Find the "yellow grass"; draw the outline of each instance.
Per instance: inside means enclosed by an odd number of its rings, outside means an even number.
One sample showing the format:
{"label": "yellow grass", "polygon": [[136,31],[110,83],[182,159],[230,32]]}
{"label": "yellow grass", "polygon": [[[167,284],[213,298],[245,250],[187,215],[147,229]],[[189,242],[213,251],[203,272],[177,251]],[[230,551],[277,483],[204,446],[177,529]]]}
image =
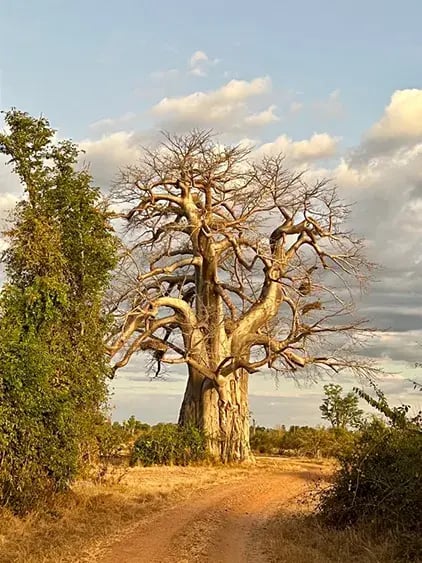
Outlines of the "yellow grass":
{"label": "yellow grass", "polygon": [[92,562],[104,541],[116,539],[123,533],[129,533],[141,517],[175,501],[187,498],[200,490],[217,483],[234,481],[244,478],[246,473],[255,469],[234,467],[164,467],[115,469],[106,477],[105,482],[98,484],[91,481],[78,481],[70,493],[55,502],[54,509],[22,518],[14,516],[7,511],[0,512],[0,563],[39,563]]}
{"label": "yellow grass", "polygon": [[272,520],[265,529],[268,561],[272,563],[372,563],[393,563],[398,561],[394,555],[396,546],[391,538],[385,536],[376,540],[367,530],[328,530],[320,526],[315,518],[303,515],[289,515],[283,514]]}
{"label": "yellow grass", "polygon": [[[327,475],[334,469],[332,464],[310,460],[260,458],[256,466],[234,467],[208,466],[113,469],[100,484],[87,480],[77,482],[70,493],[57,500],[51,510],[19,518],[6,511],[0,512],[0,563],[42,563],[91,562],[97,560],[105,545],[130,534],[140,519],[176,502],[197,496],[198,492],[214,485],[239,481],[259,472],[265,480],[265,472],[284,471],[291,473],[317,470],[320,475]],[[311,515],[312,507],[295,500],[258,530],[260,542],[265,545],[269,561],[273,563],[377,562],[386,563],[392,562],[390,541],[386,539],[377,543],[364,531],[357,532],[345,531],[340,532],[323,529]]]}
{"label": "yellow grass", "polygon": [[315,503],[309,496],[305,495],[286,507],[267,522],[264,528],[260,530],[260,540],[264,546],[269,563],[393,563],[397,561],[394,555],[396,546],[393,538],[386,535],[378,538],[369,530],[363,527],[343,530],[337,530],[324,527],[318,520],[314,513]]}

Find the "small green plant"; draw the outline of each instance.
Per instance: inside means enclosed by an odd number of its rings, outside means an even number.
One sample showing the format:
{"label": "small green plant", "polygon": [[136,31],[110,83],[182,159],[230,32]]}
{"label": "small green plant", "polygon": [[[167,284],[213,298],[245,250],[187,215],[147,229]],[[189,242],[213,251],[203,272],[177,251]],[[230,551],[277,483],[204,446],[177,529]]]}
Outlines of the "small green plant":
{"label": "small green plant", "polygon": [[182,427],[172,424],[159,424],[139,436],[134,445],[131,457],[131,465],[141,465],[145,466],[158,465],[187,465],[193,462],[197,462],[205,459],[206,455],[206,443],[204,434],[195,427]]}

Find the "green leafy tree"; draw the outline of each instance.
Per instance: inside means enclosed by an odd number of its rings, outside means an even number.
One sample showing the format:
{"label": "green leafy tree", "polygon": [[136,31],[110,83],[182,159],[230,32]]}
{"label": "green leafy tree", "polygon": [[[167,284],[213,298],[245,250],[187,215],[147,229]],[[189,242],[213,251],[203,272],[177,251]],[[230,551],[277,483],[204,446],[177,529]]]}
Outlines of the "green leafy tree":
{"label": "green leafy tree", "polygon": [[149,425],[140,421],[136,419],[134,415],[131,415],[127,421],[123,421],[122,425],[125,430],[130,434],[130,436],[134,437],[138,435],[142,432],[150,429]]}
{"label": "green leafy tree", "polygon": [[324,385],[324,390],[326,396],[320,408],[323,418],[329,421],[334,429],[344,429],[348,427],[358,427],[362,421],[363,412],[359,407],[359,399],[352,391],[343,396],[342,394],[343,390],[340,385],[332,384]]}
{"label": "green leafy tree", "polygon": [[77,171],[78,149],[69,141],[54,143],[54,131],[45,118],[35,118],[17,110],[12,110],[5,115],[8,132],[0,135],[0,152],[8,157],[24,188],[25,196],[15,208],[10,229],[5,233],[9,245],[2,258],[7,278],[0,297],[0,502],[18,511],[25,511],[53,492],[65,489],[76,473],[89,443],[89,435],[106,400],[106,377],[108,369],[103,342],[108,320],[102,313],[102,300],[116,256],[116,241],[108,224],[106,210],[102,207],[99,190],[91,186],[91,178],[86,170]]}

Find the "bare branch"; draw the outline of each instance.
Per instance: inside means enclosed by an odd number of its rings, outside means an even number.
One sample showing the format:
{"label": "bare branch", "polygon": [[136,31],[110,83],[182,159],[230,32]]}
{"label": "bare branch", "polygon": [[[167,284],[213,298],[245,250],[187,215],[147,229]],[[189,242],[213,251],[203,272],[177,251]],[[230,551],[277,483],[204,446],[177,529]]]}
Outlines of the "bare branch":
{"label": "bare branch", "polygon": [[[194,132],[181,136],[165,134],[163,144],[145,151],[141,164],[124,169],[114,189],[114,198],[124,210],[119,216],[126,224],[127,253],[115,282],[113,314],[116,320],[110,354],[124,354],[116,365],[121,366],[137,351],[151,350],[157,362],[186,364],[214,385],[221,386],[241,369],[251,373],[265,366],[271,369],[294,371],[311,367],[335,371],[349,367],[356,371],[359,364],[338,354],[315,352],[315,348],[326,350],[338,337],[351,338],[365,332],[363,322],[356,318],[353,303],[354,291],[368,279],[371,266],[362,254],[362,243],[347,227],[350,208],[339,199],[335,185],[324,179],[308,184],[305,171],[292,172],[286,169],[284,156],[265,157],[259,161],[244,147],[225,147],[215,142],[209,132]],[[156,332],[166,328],[170,330],[162,338]]]}

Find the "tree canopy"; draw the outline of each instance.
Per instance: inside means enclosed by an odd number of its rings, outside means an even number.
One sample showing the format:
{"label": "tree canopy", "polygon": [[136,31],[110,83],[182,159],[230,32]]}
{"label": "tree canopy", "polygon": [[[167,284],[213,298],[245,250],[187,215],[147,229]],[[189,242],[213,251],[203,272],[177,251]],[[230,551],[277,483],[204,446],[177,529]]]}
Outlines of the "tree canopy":
{"label": "tree canopy", "polygon": [[54,131],[45,118],[34,118],[23,112],[12,110],[5,117],[9,131],[0,135],[0,152],[7,156],[24,189],[24,197],[17,205],[5,234],[8,246],[2,257],[7,277],[0,298],[0,493],[1,501],[21,511],[32,506],[43,495],[66,487],[75,474],[87,444],[93,423],[106,399],[105,377],[109,371],[104,345],[108,321],[103,312],[102,302],[110,273],[116,262],[116,242],[101,202],[99,190],[91,185],[91,178],[87,171],[77,169],[78,148],[70,141],[54,142]]}
{"label": "tree canopy", "polygon": [[320,408],[323,418],[329,421],[334,429],[344,429],[348,427],[358,427],[362,422],[363,411],[359,407],[359,398],[353,391],[342,396],[343,390],[341,385],[333,384],[324,385],[325,396],[326,395]]}

